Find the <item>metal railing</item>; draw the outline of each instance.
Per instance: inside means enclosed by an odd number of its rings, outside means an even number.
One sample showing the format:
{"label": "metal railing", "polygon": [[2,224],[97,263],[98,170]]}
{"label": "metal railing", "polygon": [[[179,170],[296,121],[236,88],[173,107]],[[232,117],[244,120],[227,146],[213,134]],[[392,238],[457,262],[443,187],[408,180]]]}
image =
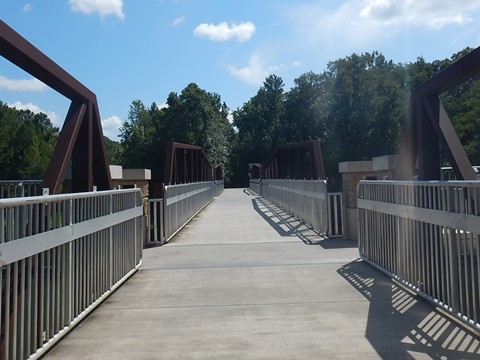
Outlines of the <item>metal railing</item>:
{"label": "metal railing", "polygon": [[14,359],[37,358],[58,341],[132,274],[140,266],[142,254],[143,212],[141,193],[139,189],[109,191],[10,199],[0,200],[0,263],[1,267],[0,286],[1,290],[0,307],[0,359]]}
{"label": "metal railing", "polygon": [[221,194],[224,189],[224,180],[216,180],[218,181],[183,184],[166,186],[164,193],[164,198],[149,200],[149,209],[147,221],[149,228],[147,232],[147,246],[152,246],[161,245],[167,242],[187,223],[215,197]]}
{"label": "metal railing", "polygon": [[480,182],[405,182],[383,181],[361,181],[358,188],[359,232],[359,249],[361,257],[399,280],[424,297],[440,306],[468,324],[480,329]]}
{"label": "metal railing", "polygon": [[147,222],[148,226],[147,235],[147,246],[153,244],[157,244],[161,245],[165,242],[164,231],[164,198],[158,199],[149,199],[149,210],[147,216]]}
{"label": "metal railing", "polygon": [[212,200],[215,196],[216,191],[214,182],[200,182],[198,183],[182,184],[165,186],[164,203],[164,212],[165,216],[164,231],[164,235],[165,241],[168,241],[192,218]]}
{"label": "metal railing", "polygon": [[344,237],[344,219],[343,196],[343,192],[336,192],[334,193],[328,193],[328,217],[329,221],[328,228],[329,229],[328,233],[330,237]]}
{"label": "metal railing", "polygon": [[219,196],[224,190],[224,180],[215,180],[216,188],[215,196]]}
{"label": "metal railing", "polygon": [[263,196],[275,203],[287,212],[301,219],[315,228],[326,234],[330,233],[329,232],[328,198],[326,181],[322,180],[285,180],[263,179],[261,191]]}
{"label": "metal railing", "polygon": [[11,198],[24,197],[37,196],[42,195],[42,191],[41,186],[42,180],[2,180],[0,183],[0,199]]}
{"label": "metal railing", "polygon": [[257,179],[250,179],[249,186],[250,189],[254,192],[259,195],[262,195],[262,191],[261,182],[263,180]]}

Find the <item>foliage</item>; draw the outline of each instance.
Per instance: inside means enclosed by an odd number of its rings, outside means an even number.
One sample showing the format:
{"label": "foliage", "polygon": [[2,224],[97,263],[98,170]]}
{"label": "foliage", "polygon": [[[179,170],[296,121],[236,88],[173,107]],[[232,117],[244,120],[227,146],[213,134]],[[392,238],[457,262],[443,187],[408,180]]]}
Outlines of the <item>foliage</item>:
{"label": "foliage", "polygon": [[112,140],[104,135],[104,138],[106,149],[109,164],[114,165],[118,165],[122,163],[122,154],[123,150],[122,146],[119,142]]}
{"label": "foliage", "polygon": [[[409,95],[412,89],[433,76],[472,50],[467,48],[447,59],[428,63],[421,57],[409,64],[395,64],[377,52],[356,54],[330,62],[323,73],[306,72],[294,80],[294,86],[287,92],[279,91],[278,83],[284,85],[280,78],[274,75],[269,76],[256,95],[234,112],[234,122],[237,132],[234,137],[234,151],[231,159],[235,186],[243,186],[247,184],[248,163],[264,162],[276,145],[315,139],[320,139],[326,175],[335,176],[338,172],[338,163],[344,161],[369,160],[373,157],[397,153],[399,141],[407,114]],[[478,98],[480,91],[480,77],[476,77],[443,94],[441,98],[463,145],[473,164],[480,164],[480,102]],[[265,99],[269,98],[278,100],[275,105]]]}
{"label": "foliage", "polygon": [[[397,153],[399,140],[407,113],[410,91],[472,50],[467,48],[447,59],[428,62],[421,57],[409,64],[397,64],[377,52],[350,55],[330,62],[322,73],[307,72],[296,78],[291,89],[285,92],[283,79],[276,75],[268,76],[253,97],[232,113],[233,123],[228,122],[230,111],[219,95],[205,91],[192,82],[179,93],[171,92],[167,97],[165,106],[160,107],[153,103],[148,108],[139,100],[133,101],[120,131],[121,143],[105,138],[110,163],[122,165],[126,168],[150,168],[154,181],[161,182],[163,178],[166,143],[172,141],[202,146],[213,166],[221,163],[229,186],[246,186],[248,182],[248,163],[264,162],[277,145],[314,139],[320,139],[326,175],[336,176],[340,161],[368,160],[376,156]],[[58,137],[58,128],[53,127],[46,115],[13,109],[0,101],[0,179],[42,178]],[[477,76],[442,94],[441,99],[472,163],[480,165],[480,99],[480,77]]]}
{"label": "foliage", "polygon": [[0,179],[4,180],[23,179],[42,179],[45,173],[56,143],[58,137],[59,129],[54,127],[46,115],[42,113],[35,114],[28,110],[17,110],[8,106],[0,101],[0,126],[2,130],[0,134]]}
{"label": "foliage", "polygon": [[270,75],[264,82],[262,87],[258,90],[257,94],[253,97],[241,108],[236,110],[233,114],[233,124],[238,131],[234,137],[231,164],[233,171],[231,182],[233,186],[243,186],[248,180],[248,163],[259,162],[265,161],[269,154],[277,145],[285,142],[286,130],[283,126],[282,121],[285,111],[284,105],[285,101],[283,88],[284,84],[282,79],[275,75]]}
{"label": "foliage", "polygon": [[171,141],[202,146],[212,165],[221,164],[225,170],[230,149],[228,139],[231,127],[228,121],[229,110],[218,94],[207,92],[191,82],[179,95],[173,92],[169,94],[165,107],[159,108],[154,102],[148,110],[140,100],[136,100],[131,104],[128,120],[123,123],[121,128],[122,162],[123,167],[144,167],[152,170],[152,180],[157,181],[162,181],[164,168],[166,143]]}
{"label": "foliage", "polygon": [[257,94],[241,108],[234,112],[234,124],[238,130],[236,151],[240,153],[239,165],[238,184],[245,184],[246,177],[242,176],[249,162],[263,162],[277,145],[308,140],[317,139],[321,141],[326,174],[332,177],[337,171],[339,162],[349,160],[366,160],[372,157],[395,152],[405,113],[404,70],[401,66],[394,64],[378,52],[352,56],[329,63],[327,70],[320,74],[308,72],[295,79],[293,88],[287,93],[283,92],[283,81],[276,75],[269,76]]}

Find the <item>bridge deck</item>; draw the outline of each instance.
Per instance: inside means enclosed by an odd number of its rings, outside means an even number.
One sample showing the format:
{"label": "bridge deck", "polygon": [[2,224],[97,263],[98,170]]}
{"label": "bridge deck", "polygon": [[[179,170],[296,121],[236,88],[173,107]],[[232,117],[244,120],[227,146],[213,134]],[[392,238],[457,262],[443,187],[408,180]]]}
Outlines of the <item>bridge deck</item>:
{"label": "bridge deck", "polygon": [[407,359],[453,358],[474,359],[480,354],[480,343],[478,337],[418,298],[412,295],[372,268],[359,261],[355,242],[347,240],[328,240],[322,238],[260,197],[238,189],[225,191],[166,246],[145,250],[143,267],[98,309],[48,354],[47,359],[349,359],[357,358],[368,359],[392,358]]}

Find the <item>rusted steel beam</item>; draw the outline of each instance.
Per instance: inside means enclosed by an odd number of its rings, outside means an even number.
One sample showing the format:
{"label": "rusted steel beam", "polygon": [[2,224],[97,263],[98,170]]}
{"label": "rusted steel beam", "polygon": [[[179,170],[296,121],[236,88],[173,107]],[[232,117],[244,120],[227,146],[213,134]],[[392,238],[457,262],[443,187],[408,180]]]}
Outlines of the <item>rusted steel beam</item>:
{"label": "rusted steel beam", "polygon": [[325,177],[321,152],[320,142],[317,140],[306,141],[278,146],[272,153],[269,158],[264,164],[264,174],[265,178],[276,179],[283,179],[287,178],[296,179],[324,179]]}
{"label": "rusted steel beam", "polygon": [[66,119],[50,161],[48,165],[47,172],[41,187],[49,188],[51,193],[57,193],[61,186],[65,172],[75,144],[82,121],[86,111],[86,103],[79,101],[72,101]]}
{"label": "rusted steel beam", "polygon": [[480,47],[478,47],[443,70],[413,90],[414,96],[418,97],[423,96],[438,95],[464,82],[474,76],[480,73]]}
{"label": "rusted steel beam", "polygon": [[207,181],[213,181],[213,168],[205,154],[202,147],[193,145],[171,142],[166,145],[166,154],[164,172],[164,181],[165,185],[170,185],[183,183]]}
{"label": "rusted steel beam", "polygon": [[214,175],[214,179],[212,180],[222,180],[224,179],[224,175],[222,166],[220,164],[215,166],[214,165],[213,171]]}
{"label": "rusted steel beam", "polygon": [[43,181],[42,187],[49,188],[51,193],[59,193],[68,162],[72,159],[72,192],[91,191],[93,183],[100,190],[107,190],[112,188],[112,184],[97,102],[96,95],[6,24],[0,20],[0,55],[68,98],[72,101]]}
{"label": "rusted steel beam", "polygon": [[415,169],[418,161],[418,180],[439,180],[441,176],[441,148],[444,150],[454,170],[457,180],[476,180],[476,175],[462,145],[439,98],[440,94],[460,84],[470,78],[480,73],[480,46],[413,90],[411,95],[408,116],[405,131],[401,141],[398,163],[395,176],[396,179],[410,180],[416,173]]}
{"label": "rusted steel beam", "polygon": [[8,60],[25,71],[71,100],[79,98],[93,102],[95,101],[95,94],[91,91],[38,49],[0,19],[0,54]]}

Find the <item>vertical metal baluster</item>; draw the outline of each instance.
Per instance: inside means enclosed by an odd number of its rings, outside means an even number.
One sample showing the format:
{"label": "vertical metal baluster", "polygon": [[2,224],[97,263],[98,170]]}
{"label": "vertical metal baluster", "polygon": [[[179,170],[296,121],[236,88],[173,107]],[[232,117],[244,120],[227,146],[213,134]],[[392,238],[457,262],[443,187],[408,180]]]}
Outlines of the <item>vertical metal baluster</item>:
{"label": "vertical metal baluster", "polygon": [[18,282],[19,276],[19,261],[13,263],[13,285],[12,298],[13,302],[12,307],[13,308],[12,315],[12,320],[11,353],[12,359],[16,359],[18,350],[18,329],[19,315],[18,308],[19,286]]}
{"label": "vertical metal baluster", "polygon": [[476,272],[477,275],[476,280],[477,280],[476,285],[477,290],[476,293],[477,298],[476,299],[476,315],[474,319],[474,320],[477,325],[480,324],[480,235],[478,234],[474,234],[475,245],[476,251],[476,265],[477,263]]}
{"label": "vertical metal baluster", "polygon": [[101,277],[100,286],[99,296],[102,296],[105,292],[107,273],[108,275],[107,269],[105,265],[106,253],[106,243],[108,240],[109,229],[104,229],[106,230],[102,232],[102,238],[100,256],[100,271],[102,275]]}
{"label": "vertical metal baluster", "polygon": [[5,226],[6,228],[5,219],[5,213],[6,209],[4,208],[0,208],[0,244],[4,243],[6,241],[5,236]]}
{"label": "vertical metal baluster", "polygon": [[458,280],[459,302],[459,311],[464,314],[464,275],[462,269],[463,258],[462,254],[463,250],[463,242],[462,235],[460,231],[461,230],[455,230],[457,237],[456,235],[457,245],[457,255],[458,259],[457,263],[458,269],[457,275],[458,273]]}
{"label": "vertical metal baluster", "polygon": [[13,223],[14,234],[12,240],[20,238],[20,218],[21,220],[20,211],[20,205],[19,207],[18,205],[13,208]]}
{"label": "vertical metal baluster", "polygon": [[[92,284],[91,283],[91,270],[92,262],[91,264],[92,258],[92,242],[93,234],[92,236],[91,234],[86,236],[85,243],[86,248],[85,251],[85,268],[86,287],[85,308],[87,308],[91,303]],[[90,213],[89,216],[91,215]]]}
{"label": "vertical metal baluster", "polygon": [[64,312],[63,314],[62,327],[70,325],[73,319],[73,308],[74,304],[73,299],[73,263],[73,242],[69,242],[69,243],[65,245],[65,254],[63,264],[63,268],[65,272],[64,281],[64,285],[62,293],[63,295]]}
{"label": "vertical metal baluster", "polygon": [[480,294],[479,288],[476,288],[475,277],[475,266],[474,243],[474,235],[469,231],[467,235],[468,239],[469,267],[470,272],[469,276],[470,280],[470,287],[471,291],[469,295],[469,301],[471,305],[471,309],[468,316],[471,320],[477,317],[476,301],[475,300]]}
{"label": "vertical metal baluster", "polygon": [[4,336],[4,359],[10,359],[10,309],[11,285],[12,287],[11,278],[11,269],[12,265],[9,263],[6,267],[6,280],[5,293],[6,291],[5,300],[5,304],[4,327],[5,332]]}
{"label": "vertical metal baluster", "polygon": [[44,298],[45,308],[45,323],[44,330],[46,335],[44,341],[49,339],[51,337],[50,328],[50,312],[51,310],[50,305],[51,283],[51,251],[47,250],[46,252],[44,272],[45,280],[45,288],[44,292],[45,300]]}
{"label": "vertical metal baluster", "polygon": [[95,237],[95,250],[94,254],[95,258],[95,266],[94,277],[95,281],[94,296],[95,300],[99,298],[100,292],[100,286],[99,286],[101,279],[102,275],[102,271],[100,263],[101,247],[102,241],[104,234],[104,230],[100,231],[99,231]]}
{"label": "vertical metal baluster", "polygon": [[35,352],[38,347],[38,332],[39,304],[38,300],[39,296],[39,257],[36,253],[32,258],[32,303],[31,307],[32,317],[32,325],[29,334],[31,338],[31,353]]}
{"label": "vertical metal baluster", "polygon": [[[0,266],[0,328],[5,329],[7,329],[3,327],[4,321],[4,316],[5,316],[2,311],[4,304],[3,300],[2,302],[4,292],[6,296],[6,289],[4,289],[3,285],[3,279],[4,271],[6,267],[4,266]],[[2,194],[0,192],[0,198],[2,198]],[[0,227],[1,232],[3,232],[3,229]]]}
{"label": "vertical metal baluster", "polygon": [[56,275],[57,271],[56,262],[57,258],[56,253],[56,248],[53,248],[50,250],[51,254],[51,272],[50,276],[51,280],[50,293],[50,325],[49,332],[51,338],[55,334],[56,312],[57,311],[56,306],[56,298],[55,300],[57,282]]}
{"label": "vertical metal baluster", "polygon": [[[468,298],[469,289],[468,276],[468,260],[467,245],[467,241],[466,232],[462,230],[459,230],[460,234],[461,244],[461,260],[460,265],[462,266],[462,270],[461,274],[462,278],[462,295],[463,299],[462,304],[463,307],[461,312],[464,314],[468,313],[470,308]],[[462,201],[462,207],[464,211],[464,204]]]}
{"label": "vertical metal baluster", "polygon": [[18,330],[19,336],[18,342],[19,352],[18,357],[21,359],[25,358],[25,342],[24,344],[25,338],[24,334],[25,330],[25,318],[26,320],[25,314],[26,310],[25,305],[27,295],[25,289],[26,291],[26,281],[25,277],[26,265],[26,260],[22,259],[20,262],[20,270],[19,268],[20,276],[20,292],[19,290],[20,295],[19,324],[19,332]]}
{"label": "vertical metal baluster", "polygon": [[56,248],[57,257],[56,255],[57,262],[56,265],[57,270],[56,275],[56,290],[55,303],[56,313],[55,330],[56,334],[62,327],[62,319],[61,315],[63,311],[63,303],[61,300],[62,296],[62,292],[64,288],[63,284],[64,272],[62,264],[64,257],[63,250],[66,245],[62,245]]}
{"label": "vertical metal baluster", "polygon": [[74,306],[72,320],[78,316],[79,312],[80,287],[79,282],[80,284],[80,272],[79,249],[79,244],[80,240],[79,239],[75,239],[73,244],[74,246],[74,258],[73,256],[74,261],[73,272],[75,279],[73,290],[74,290],[73,296]]}
{"label": "vertical metal baluster", "polygon": [[[66,307],[65,296],[68,290],[67,275],[68,272],[66,268],[67,246],[68,248],[69,243],[62,245],[59,249],[59,260],[58,265],[59,271],[58,286],[57,291],[58,311],[57,315],[58,319],[57,326],[59,332],[65,327],[65,321]],[[62,223],[66,226],[65,222]]]}
{"label": "vertical metal baluster", "polygon": [[84,308],[85,302],[84,303],[85,293],[85,282],[84,261],[85,241],[85,237],[83,237],[77,241],[79,241],[79,295],[78,293],[79,299],[79,304],[78,313],[82,312]]}

